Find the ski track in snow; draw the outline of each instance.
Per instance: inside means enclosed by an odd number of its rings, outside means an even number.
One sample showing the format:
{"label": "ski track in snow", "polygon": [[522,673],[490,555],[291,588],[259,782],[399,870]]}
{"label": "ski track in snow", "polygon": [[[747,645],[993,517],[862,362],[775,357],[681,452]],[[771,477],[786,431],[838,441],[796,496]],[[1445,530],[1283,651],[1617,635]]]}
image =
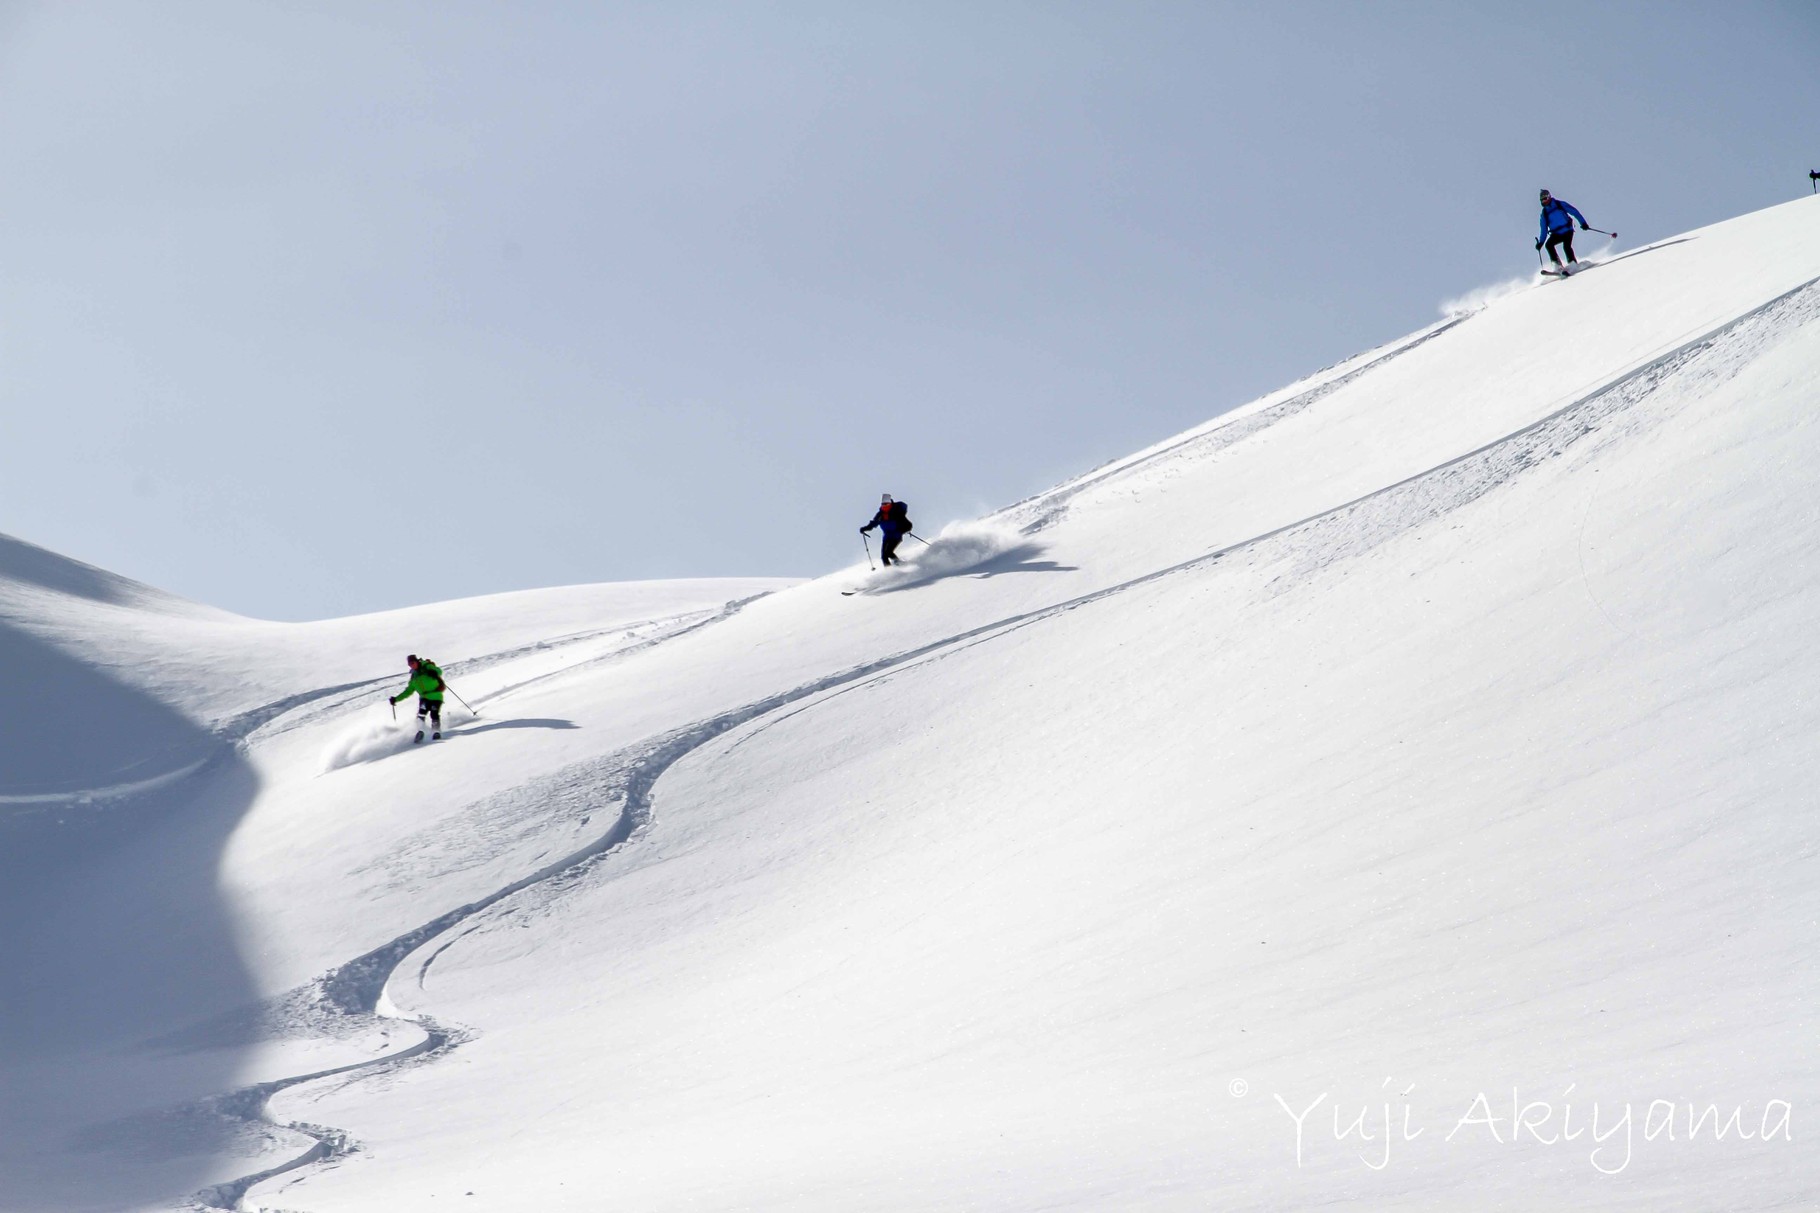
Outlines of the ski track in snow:
{"label": "ski track in snow", "polygon": [[1035,517],[1021,527],[1024,534],[1035,534],[1058,523],[1066,514],[1070,503],[1077,495],[1114,477],[1162,461],[1216,453],[1237,444],[1305,410],[1369,372],[1416,349],[1471,318],[1461,314],[1343,374],[1310,387],[1274,405],[1191,434],[1175,442],[1134,458],[1119,460],[1064,485],[1006,507],[992,517],[1012,517],[1035,508]]}
{"label": "ski track in snow", "polygon": [[[538,653],[555,653],[609,637],[621,638],[622,642],[601,653],[565,664],[561,668],[502,686],[475,698],[475,703],[485,705],[513,692],[550,679],[621,660],[656,645],[725,619],[766,595],[762,593],[729,602],[715,610],[695,610],[672,616],[661,616],[539,640],[510,649],[447,663],[444,668],[451,679]],[[329,746],[323,760],[323,773],[390,756],[413,747],[409,739],[416,731],[412,714],[356,724],[338,736]],[[286,721],[284,732],[299,728],[340,711],[357,696],[351,695]],[[396,677],[386,676],[347,687],[364,695],[374,687],[396,684]],[[452,714],[459,701],[445,711],[445,735],[456,736]],[[483,719],[475,710],[461,724]]]}
{"label": "ski track in snow", "polygon": [[[725,620],[737,614],[747,606],[768,595],[768,591],[728,602],[714,612],[691,612],[684,615],[648,621],[634,626],[662,628],[666,624],[673,625],[655,635],[643,637],[635,642],[549,672],[506,685],[487,695],[481,702],[488,702],[526,687],[595,667],[620,661],[635,654]],[[522,652],[536,651],[551,646],[540,644],[526,647]]]}
{"label": "ski track in snow", "polygon": [[13,794],[0,794],[0,805],[42,806],[72,804],[85,805],[100,801],[109,801],[150,791],[178,782],[199,771],[211,761],[211,756],[205,756],[162,773],[144,778],[93,788],[56,792]]}
{"label": "ski track in snow", "polygon": [[[325,1163],[352,1152],[357,1147],[352,1138],[341,1130],[298,1122],[284,1126],[314,1139],[311,1147],[298,1157],[268,1169],[203,1189],[190,1199],[191,1208],[238,1210],[252,1186],[317,1163]],[[245,1087],[213,1101],[209,1110],[222,1118],[256,1124],[271,1124],[265,1110],[271,1096],[290,1087],[372,1068],[374,1061],[363,1061]],[[443,1030],[425,1017],[413,1021],[426,1030],[424,1040],[384,1060],[395,1066],[444,1051],[458,1035]]]}
{"label": "ski track in snow", "polygon": [[[1710,388],[1736,375],[1771,341],[1785,332],[1820,317],[1820,278],[1792,290],[1706,334],[1653,359],[1532,424],[1456,458],[1297,525],[1296,561],[1280,580],[1288,583],[1336,560],[1366,552],[1407,529],[1406,518],[1433,518],[1472,502],[1527,469],[1564,453],[1570,446],[1652,396],[1671,378],[1691,379]],[[1637,424],[1658,424],[1670,415],[1659,410]],[[1689,391],[1681,399],[1694,399],[1700,393]]]}
{"label": "ski track in snow", "polygon": [[317,701],[341,696],[354,689],[374,686],[372,681],[316,689],[290,696],[219,721],[207,730],[216,740],[198,757],[156,775],[100,787],[47,793],[0,795],[0,805],[21,805],[21,814],[36,812],[56,812],[68,817],[71,812],[103,813],[115,801],[176,784],[190,777],[211,770],[220,759],[248,741],[253,734],[277,718]]}
{"label": "ski track in snow", "polygon": [[[621,805],[614,823],[593,842],[479,899],[454,908],[275,1000],[274,1004],[308,1005],[356,1025],[372,1023],[389,982],[405,959],[479,914],[536,885],[553,897],[592,875],[601,860],[650,824],[654,785],[676,762],[742,725],[771,716],[736,745],[805,710],[924,661],[937,660],[1177,574],[1205,568],[1239,554],[1290,563],[1275,582],[1292,582],[1382,545],[1397,536],[1466,506],[1601,430],[1602,425],[1648,401],[1672,378],[1692,379],[1710,389],[1741,371],[1767,342],[1820,316],[1820,279],[1814,279],[1604,383],[1541,419],[1453,459],[1335,507],[1160,569],[1068,600],[1000,619],[797,685],[602,757],[578,763],[509,793],[514,800],[547,797],[568,805]],[[425,1038],[400,1053],[246,1087],[213,1100],[214,1112],[269,1127],[268,1102],[280,1090],[331,1077],[366,1078],[444,1055],[460,1044],[464,1035],[425,1016],[411,1017]],[[1081,489],[1162,457],[1219,449],[1311,404],[1360,374],[1452,327],[1450,323],[1347,374],[1245,419],[1242,432],[1225,436],[1223,426],[1054,491],[1055,506],[1040,512],[1024,532],[1047,526]],[[311,1165],[331,1162],[355,1148],[345,1132],[299,1122],[283,1126],[313,1139],[309,1150],[283,1165],[205,1189],[191,1199],[198,1208],[235,1211],[254,1184]],[[436,960],[469,931],[444,940],[417,968],[419,986]],[[731,616],[743,602],[649,644],[683,635]],[[1658,423],[1670,415],[1664,409],[1638,419],[1636,428]],[[1672,397],[1685,403],[1701,393],[1685,392]],[[1011,509],[1043,504],[1040,496]],[[334,691],[296,697],[308,701]]]}
{"label": "ski track in snow", "polygon": [[[716,610],[687,611],[677,615],[661,615],[538,640],[510,648],[444,663],[445,673],[459,677],[538,653],[556,653],[612,635],[636,640],[585,660],[566,664],[561,670],[504,686],[474,700],[478,704],[487,703],[507,693],[560,674],[622,659],[647,647],[724,618],[766,595],[761,593],[727,603]],[[212,726],[212,731],[226,740],[240,743],[264,728],[275,734],[293,731],[342,713],[347,707],[369,695],[376,688],[399,685],[405,675],[400,671],[304,692],[246,711]],[[98,795],[100,790],[87,793],[68,793],[69,798]]]}

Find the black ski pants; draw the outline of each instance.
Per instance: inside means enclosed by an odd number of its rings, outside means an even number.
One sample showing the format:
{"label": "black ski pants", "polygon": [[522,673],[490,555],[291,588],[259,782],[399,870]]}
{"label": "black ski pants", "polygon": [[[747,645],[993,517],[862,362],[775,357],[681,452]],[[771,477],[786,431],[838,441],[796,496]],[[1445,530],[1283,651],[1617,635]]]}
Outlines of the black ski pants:
{"label": "black ski pants", "polygon": [[417,711],[417,715],[420,725],[426,716],[430,719],[435,731],[441,732],[441,724],[440,719],[443,702],[427,700],[420,697]]}
{"label": "black ski pants", "polygon": [[881,548],[881,562],[886,565],[896,563],[895,553],[904,536],[904,533],[883,532],[883,536]]}
{"label": "black ski pants", "polygon": [[1546,249],[1551,260],[1557,266],[1562,265],[1562,260],[1556,251],[1557,245],[1564,246],[1568,263],[1573,263],[1577,260],[1574,253],[1573,244],[1574,230],[1570,228],[1564,231],[1551,232],[1546,241]]}

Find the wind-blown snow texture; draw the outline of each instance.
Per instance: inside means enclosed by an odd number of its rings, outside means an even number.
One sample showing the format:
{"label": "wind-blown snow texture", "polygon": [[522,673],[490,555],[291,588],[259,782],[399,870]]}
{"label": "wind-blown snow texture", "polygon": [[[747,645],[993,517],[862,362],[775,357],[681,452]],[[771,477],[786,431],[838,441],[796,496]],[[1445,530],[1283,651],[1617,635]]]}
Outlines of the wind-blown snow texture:
{"label": "wind-blown snow texture", "polygon": [[[1820,1085],[1813,1039],[1820,833],[1811,810],[1820,550],[1820,201],[1805,200],[1624,254],[1568,281],[1481,292],[1437,324],[904,553],[903,568],[816,580],[575,587],[311,625],[269,625],[212,612],[9,540],[0,544],[0,654],[12,696],[0,793],[10,985],[0,1025],[0,1207],[30,1211],[161,1208],[486,1209],[1618,1209],[1803,1207],[1820,1178],[1803,1133]],[[419,747],[388,707],[407,650],[431,654],[480,715],[452,706],[448,737]]]}

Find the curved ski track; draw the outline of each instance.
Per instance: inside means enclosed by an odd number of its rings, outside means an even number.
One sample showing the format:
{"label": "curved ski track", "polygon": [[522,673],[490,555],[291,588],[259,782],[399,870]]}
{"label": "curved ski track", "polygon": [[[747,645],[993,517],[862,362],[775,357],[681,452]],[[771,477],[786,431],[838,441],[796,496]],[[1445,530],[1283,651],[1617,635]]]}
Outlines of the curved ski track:
{"label": "curved ski track", "polygon": [[[1606,382],[1541,419],[1453,459],[1337,506],[1160,569],[1068,600],[1007,617],[801,684],[537,781],[553,793],[593,793],[600,801],[623,795],[622,811],[613,826],[592,843],[492,893],[450,911],[329,972],[306,988],[338,1015],[371,1018],[388,981],[406,957],[473,916],[534,885],[550,883],[557,891],[585,877],[598,861],[649,824],[655,782],[682,758],[741,725],[794,707],[763,728],[872,680],[927,660],[937,660],[1113,596],[1283,540],[1292,578],[1378,546],[1398,534],[1467,505],[1597,431],[1601,423],[1646,401],[1671,377],[1696,377],[1714,385],[1740,372],[1763,339],[1820,317],[1820,278],[1816,278]],[[265,1104],[276,1091],[330,1076],[382,1072],[440,1055],[461,1042],[458,1033],[420,1016],[425,1040],[397,1054],[248,1087],[219,1098],[216,1110],[249,1121],[271,1123]],[[311,1164],[331,1161],[353,1148],[345,1134],[331,1128],[294,1123],[286,1127],[314,1139],[310,1149],[286,1164],[206,1189],[191,1199],[197,1207],[235,1211],[252,1185]],[[1054,492],[1071,497],[1087,485],[1211,438],[1216,429]],[[1345,382],[1461,322],[1457,320],[1342,377]],[[1244,421],[1257,421],[1290,405],[1307,408],[1300,395]],[[419,968],[420,978],[458,935],[427,957]],[[1338,387],[1338,379],[1305,392],[1317,399]],[[741,602],[684,632],[725,619]]]}

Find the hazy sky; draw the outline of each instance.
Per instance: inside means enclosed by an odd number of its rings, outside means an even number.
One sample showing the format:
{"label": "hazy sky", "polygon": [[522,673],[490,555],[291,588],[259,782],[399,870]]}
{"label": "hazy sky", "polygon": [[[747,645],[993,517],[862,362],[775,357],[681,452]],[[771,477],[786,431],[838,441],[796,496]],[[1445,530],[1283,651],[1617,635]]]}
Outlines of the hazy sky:
{"label": "hazy sky", "polygon": [[1820,159],[1820,3],[1778,3],[773,3],[0,2],[0,530],[220,607],[272,618],[312,618],[531,586],[652,577],[819,573],[859,557],[857,530],[885,490],[910,500],[921,530],[1006,503],[1437,318],[1439,301],[1534,267],[1535,191],[1546,185],[1631,245],[1806,194]]}

